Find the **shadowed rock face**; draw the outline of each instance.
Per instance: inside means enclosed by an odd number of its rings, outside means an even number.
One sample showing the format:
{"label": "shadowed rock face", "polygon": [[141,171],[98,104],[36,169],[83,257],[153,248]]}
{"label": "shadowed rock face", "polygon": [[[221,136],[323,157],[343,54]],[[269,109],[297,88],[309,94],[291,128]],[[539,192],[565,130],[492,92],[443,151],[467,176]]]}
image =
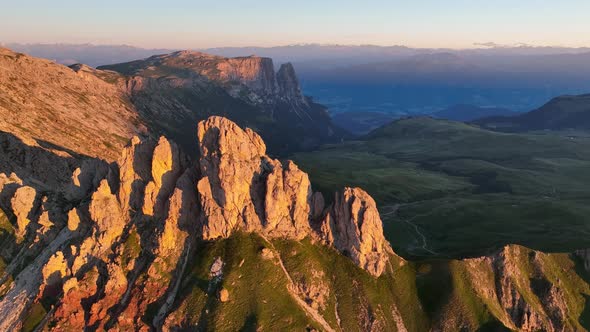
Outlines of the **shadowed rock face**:
{"label": "shadowed rock face", "polygon": [[[322,241],[341,252],[349,253],[354,263],[376,277],[382,274],[391,249],[383,237],[381,224],[374,201],[362,190],[348,188],[336,197],[343,197],[334,207],[325,208],[313,194],[308,176],[290,161],[284,163],[266,156],[266,146],[258,134],[221,117],[212,117],[198,124],[197,136],[200,158],[193,162],[172,142],[163,137],[156,141],[134,137],[123,151],[118,162],[109,166],[99,162],[84,161],[73,171],[71,187],[63,184],[61,193],[39,192],[15,175],[0,174],[0,206],[14,217],[15,250],[4,274],[2,288],[7,293],[0,301],[0,330],[13,330],[21,326],[23,315],[36,300],[52,294],[63,294],[62,300],[48,316],[52,323],[65,329],[80,330],[90,326],[99,330],[115,327],[122,330],[140,330],[152,325],[141,320],[149,305],[167,299],[153,323],[160,326],[175,297],[186,262],[191,260],[195,243],[229,237],[237,231],[256,233],[266,238],[328,240]],[[325,216],[330,220],[321,228],[314,227],[314,216]],[[32,264],[17,250],[24,247],[35,258]],[[59,204],[49,204],[52,196],[59,197]],[[6,282],[9,273],[16,277],[14,282]]]}
{"label": "shadowed rock face", "polygon": [[228,118],[242,126],[255,129],[267,142],[269,150],[272,154],[283,154],[294,151],[309,149],[328,142],[338,142],[347,135],[344,131],[334,126],[325,107],[314,103],[303,95],[292,64],[283,64],[276,73],[272,59],[255,56],[228,58],[190,51],[181,51],[131,62],[99,67],[107,72],[115,71],[126,76],[125,82],[122,86],[139,112],[152,128],[164,133],[189,151],[195,151],[196,147],[193,135],[193,124],[214,115],[221,115]]}
{"label": "shadowed rock face", "polygon": [[330,244],[342,252],[346,253],[356,264],[374,275],[379,275],[384,271],[387,260],[387,254],[392,251],[383,236],[382,223],[373,198],[360,188],[345,188],[344,192],[336,193],[334,205],[321,226],[321,234],[326,243]]}
{"label": "shadowed rock face", "polygon": [[277,74],[277,82],[279,90],[283,97],[296,103],[304,102],[305,103],[307,102],[303,96],[295,70],[291,63],[282,64]]}

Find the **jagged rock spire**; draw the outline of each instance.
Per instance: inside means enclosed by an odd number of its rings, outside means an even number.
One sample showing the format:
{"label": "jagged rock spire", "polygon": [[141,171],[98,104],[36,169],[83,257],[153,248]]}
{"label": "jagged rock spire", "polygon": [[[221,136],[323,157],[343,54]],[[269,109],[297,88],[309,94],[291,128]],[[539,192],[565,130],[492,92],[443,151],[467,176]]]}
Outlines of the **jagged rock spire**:
{"label": "jagged rock spire", "polygon": [[337,194],[334,205],[324,209],[322,194],[313,193],[308,176],[291,161],[281,162],[267,156],[264,142],[254,131],[242,128],[224,117],[212,117],[199,123],[197,131],[199,158],[193,162],[172,142],[163,137],[156,141],[134,137],[124,150],[118,163],[109,166],[101,162],[85,162],[71,176],[73,189],[66,190],[67,210],[46,203],[47,197],[38,203],[38,191],[4,175],[0,175],[0,205],[8,205],[15,218],[14,232],[36,257],[33,264],[27,265],[23,257],[17,256],[6,270],[14,272],[19,265],[26,266],[16,277],[6,296],[0,300],[0,312],[8,318],[0,319],[0,329],[12,330],[19,327],[20,318],[36,299],[56,292],[65,294],[58,307],[52,314],[51,321],[65,329],[78,330],[91,325],[101,330],[115,326],[122,330],[143,330],[150,326],[140,319],[148,309],[149,304],[165,298],[167,305],[161,307],[151,326],[161,326],[175,298],[185,268],[191,259],[196,241],[213,241],[219,238],[227,238],[237,231],[256,233],[267,239],[279,238],[294,240],[308,238],[332,247],[350,257],[354,263],[376,277],[382,274],[391,250],[385,239],[375,203],[363,190],[348,188]]}
{"label": "jagged rock spire", "polygon": [[[258,232],[270,238],[276,237],[300,240],[306,237],[320,238],[325,243],[350,256],[354,263],[377,277],[384,271],[390,248],[383,235],[382,223],[374,200],[363,190],[356,188],[347,188],[336,196],[335,204],[325,212],[317,213],[316,201],[319,196],[313,194],[308,176],[289,160],[284,164],[265,155],[265,146],[261,138],[250,129],[242,129],[234,123],[222,117],[212,117],[198,125],[198,136],[201,155],[199,161],[201,176],[197,187],[202,209],[202,237],[207,240],[229,237],[236,229],[251,232]],[[326,215],[320,227],[312,227],[315,215]]]}

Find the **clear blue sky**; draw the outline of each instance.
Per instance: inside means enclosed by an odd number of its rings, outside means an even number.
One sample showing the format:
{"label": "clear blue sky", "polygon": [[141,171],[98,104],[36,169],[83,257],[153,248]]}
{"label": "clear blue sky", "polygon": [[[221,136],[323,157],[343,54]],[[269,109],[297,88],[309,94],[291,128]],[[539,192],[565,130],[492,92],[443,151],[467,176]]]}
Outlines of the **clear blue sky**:
{"label": "clear blue sky", "polygon": [[148,47],[192,48],[226,46],[267,46],[304,43],[403,45],[419,47],[442,47],[465,48],[481,42],[495,42],[501,44],[525,43],[539,45],[590,46],[590,0],[410,0],[404,1],[388,0],[299,0],[283,1],[253,0],[243,1],[233,0],[189,1],[117,0],[60,1],[38,0],[0,0],[0,42],[18,42],[124,44]]}

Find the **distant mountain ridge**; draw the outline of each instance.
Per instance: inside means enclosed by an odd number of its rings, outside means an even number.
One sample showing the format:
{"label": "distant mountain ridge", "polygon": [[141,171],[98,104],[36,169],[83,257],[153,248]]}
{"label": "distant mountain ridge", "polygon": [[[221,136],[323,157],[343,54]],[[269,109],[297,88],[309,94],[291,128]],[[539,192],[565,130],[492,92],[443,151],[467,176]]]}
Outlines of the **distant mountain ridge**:
{"label": "distant mountain ridge", "polygon": [[309,149],[323,143],[339,141],[348,134],[331,123],[331,119],[324,106],[315,103],[309,98],[303,95],[293,66],[289,63],[282,64],[276,73],[272,59],[254,56],[233,58],[226,58],[193,51],[180,51],[168,54],[153,56],[146,59],[125,63],[99,67],[98,69],[117,72],[125,77],[121,82],[132,101],[153,127],[177,139],[180,144],[192,145],[190,124],[212,115],[223,115],[239,123],[256,129],[268,141],[270,150],[274,153],[281,153],[301,149]]}
{"label": "distant mountain ridge", "polygon": [[227,58],[189,51],[182,51],[98,69],[82,64],[75,64],[68,67],[6,49],[0,49],[0,116],[0,130],[15,133],[20,139],[35,140],[67,148],[70,152],[111,160],[128,139],[136,134],[149,135],[165,134],[192,151],[196,151],[192,137],[194,131],[193,124],[212,115],[221,115],[257,130],[268,142],[269,152],[276,155],[298,150],[310,149],[321,144],[340,141],[349,134],[333,124],[326,108],[303,95],[293,66],[288,63],[281,65],[276,73],[272,59],[256,57]]}
{"label": "distant mountain ridge", "polygon": [[57,44],[31,44],[9,43],[5,47],[37,57],[41,57],[66,65],[71,65],[77,63],[84,63],[90,66],[95,67],[103,65],[128,61],[145,58],[157,54],[163,54],[175,51],[171,49],[157,48],[143,48],[126,45],[106,45],[84,44],[67,44],[63,43]]}
{"label": "distant mountain ridge", "polygon": [[475,123],[490,129],[502,131],[513,131],[515,132],[537,130],[565,130],[569,129],[578,130],[590,130],[590,94],[585,94],[581,95],[569,95],[557,97],[547,103],[539,108],[530,112],[513,117],[505,117],[499,116],[486,118],[475,121]]}
{"label": "distant mountain ridge", "polygon": [[[538,47],[527,45],[501,45],[486,43],[481,47],[470,49],[424,49],[401,46],[349,45],[330,45],[310,44],[269,47],[220,47],[200,50],[206,53],[227,57],[242,57],[254,54],[261,57],[271,57],[276,64],[291,62],[296,69],[304,93],[313,96],[316,101],[338,111],[370,111],[395,114],[399,116],[432,113],[453,104],[493,105],[520,112],[527,111],[556,95],[579,94],[590,90],[590,48]],[[170,49],[144,49],[125,46],[8,44],[15,50],[69,65],[76,61],[93,66],[106,65],[147,58],[156,54],[168,54],[178,50]],[[378,64],[378,71],[370,68]]]}
{"label": "distant mountain ridge", "polygon": [[[395,57],[434,53],[455,52],[468,55],[476,55],[481,54],[519,56],[544,55],[577,54],[590,52],[590,48],[577,48],[523,45],[500,45],[492,43],[475,44],[475,48],[461,50],[441,48],[413,48],[401,45],[384,46],[374,45],[359,45],[317,44],[312,43],[265,47],[250,46],[242,47],[193,48],[195,50],[227,57],[238,57],[253,54],[272,58],[279,63],[286,62],[294,62],[298,63],[312,61],[322,63],[335,60],[335,64],[343,65],[360,64],[368,61],[385,61]],[[7,43],[3,46],[38,57],[48,58],[63,64],[70,65],[72,61],[85,63],[93,67],[145,58],[153,55],[171,53],[179,49],[161,48],[146,48],[124,45],[73,44],[63,43],[50,44],[34,43]]]}
{"label": "distant mountain ridge", "polygon": [[444,119],[463,122],[473,121],[479,119],[492,116],[510,116],[519,115],[517,113],[505,108],[491,107],[482,107],[466,104],[458,104],[432,114],[432,116],[436,118]]}

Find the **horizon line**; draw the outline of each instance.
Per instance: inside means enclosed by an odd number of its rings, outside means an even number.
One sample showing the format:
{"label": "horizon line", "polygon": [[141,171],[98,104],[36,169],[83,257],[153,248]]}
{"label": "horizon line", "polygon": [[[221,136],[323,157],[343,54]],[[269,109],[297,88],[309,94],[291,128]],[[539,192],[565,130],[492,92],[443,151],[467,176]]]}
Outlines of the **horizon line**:
{"label": "horizon line", "polygon": [[0,46],[18,45],[27,46],[76,46],[113,47],[127,47],[148,50],[199,50],[241,48],[256,48],[267,49],[293,47],[313,46],[326,47],[355,47],[398,48],[425,50],[479,50],[531,48],[541,49],[544,48],[552,48],[556,49],[560,48],[571,49],[589,49],[590,46],[543,45],[537,45],[525,43],[505,44],[501,44],[493,42],[473,43],[472,47],[430,47],[410,46],[399,44],[390,44],[386,45],[372,44],[350,44],[328,43],[301,43],[283,44],[268,46],[258,46],[254,45],[244,46],[223,46],[201,47],[150,47],[134,45],[129,43],[103,43],[83,42],[79,43],[71,42],[20,42],[12,41],[10,42],[0,41]]}

